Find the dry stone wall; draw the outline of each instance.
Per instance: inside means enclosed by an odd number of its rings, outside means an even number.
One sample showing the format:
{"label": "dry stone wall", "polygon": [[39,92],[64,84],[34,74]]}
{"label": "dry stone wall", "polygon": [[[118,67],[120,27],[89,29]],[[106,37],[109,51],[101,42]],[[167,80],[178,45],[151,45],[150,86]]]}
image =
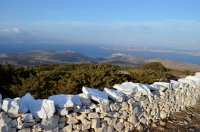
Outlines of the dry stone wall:
{"label": "dry stone wall", "polygon": [[32,131],[37,132],[41,131],[48,132],[77,132],[79,131],[112,132],[116,131],[121,132],[127,132],[135,130],[143,131],[147,130],[152,123],[168,117],[171,113],[177,112],[193,105],[200,99],[200,73],[196,73],[196,76],[187,76],[186,78],[182,78],[177,81],[170,80],[172,81],[170,83],[162,82],[156,82],[150,85],[128,82],[114,85],[113,89],[107,88],[102,91],[86,87],[82,88],[83,93],[76,95],[55,95],[51,96],[47,99],[34,99],[28,92],[24,97],[14,99],[6,98],[2,99],[0,94],[0,132],[28,132]]}

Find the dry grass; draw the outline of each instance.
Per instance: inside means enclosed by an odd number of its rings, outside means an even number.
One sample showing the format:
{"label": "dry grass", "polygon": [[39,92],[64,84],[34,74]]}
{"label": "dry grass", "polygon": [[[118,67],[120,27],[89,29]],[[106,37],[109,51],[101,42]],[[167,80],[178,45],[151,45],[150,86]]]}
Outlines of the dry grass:
{"label": "dry grass", "polygon": [[192,107],[186,109],[186,110],[179,112],[175,113],[172,115],[167,119],[161,121],[155,124],[154,125],[151,129],[150,131],[155,132],[200,132],[200,101],[199,103]]}

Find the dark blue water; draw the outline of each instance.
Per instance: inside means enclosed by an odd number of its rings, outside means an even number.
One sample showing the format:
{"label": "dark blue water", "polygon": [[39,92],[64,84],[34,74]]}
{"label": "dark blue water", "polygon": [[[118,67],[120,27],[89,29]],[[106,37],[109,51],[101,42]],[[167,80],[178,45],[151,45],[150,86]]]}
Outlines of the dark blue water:
{"label": "dark blue water", "polygon": [[140,57],[151,58],[161,58],[179,61],[183,62],[187,62],[195,64],[200,64],[200,57],[198,56],[185,55],[181,54],[169,53],[148,52],[132,51],[124,51],[106,50],[101,47],[103,46],[91,45],[72,45],[56,44],[52,45],[38,44],[31,45],[29,44],[25,45],[13,44],[14,45],[9,44],[7,45],[0,45],[0,53],[4,53],[15,54],[13,53],[23,52],[31,50],[48,50],[61,51],[70,50],[81,53],[93,58],[103,58],[108,57],[113,54],[116,53],[123,53],[132,55]]}

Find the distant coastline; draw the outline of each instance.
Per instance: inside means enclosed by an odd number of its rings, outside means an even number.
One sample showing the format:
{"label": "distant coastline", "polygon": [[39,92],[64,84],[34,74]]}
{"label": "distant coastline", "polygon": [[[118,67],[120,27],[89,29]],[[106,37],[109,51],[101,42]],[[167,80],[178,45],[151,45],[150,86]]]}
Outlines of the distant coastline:
{"label": "distant coastline", "polygon": [[149,52],[164,53],[168,53],[181,54],[195,56],[200,56],[200,50],[186,49],[167,49],[157,48],[145,47],[139,46],[141,47],[135,46],[115,46],[111,47],[104,47],[105,50],[109,50],[124,51],[134,51]]}
{"label": "distant coastline", "polygon": [[[176,50],[170,49],[152,48],[148,48],[142,47],[144,48],[139,47],[133,48],[128,49],[128,47],[122,48],[124,47],[118,48],[118,46],[114,47],[101,45],[91,45],[71,44],[56,44],[52,45],[40,44],[29,44],[25,45],[13,44],[8,44],[6,45],[0,45],[0,54],[14,54],[28,51],[33,50],[44,50],[63,51],[68,51],[68,50],[83,54],[87,56],[95,59],[96,58],[106,58],[114,54],[118,53],[127,54],[140,57],[147,58],[159,58],[173,60],[177,61],[186,62],[194,64],[200,64],[200,56],[198,56],[199,52],[198,50],[175,49]],[[191,55],[192,53],[194,54],[195,53],[197,55]],[[191,54],[186,54],[189,53]]]}

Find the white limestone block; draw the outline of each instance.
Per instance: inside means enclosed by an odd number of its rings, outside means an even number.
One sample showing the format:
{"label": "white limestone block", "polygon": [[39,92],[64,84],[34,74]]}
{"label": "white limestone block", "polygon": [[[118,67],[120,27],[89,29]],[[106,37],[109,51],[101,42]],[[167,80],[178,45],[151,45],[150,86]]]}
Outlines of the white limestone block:
{"label": "white limestone block", "polygon": [[196,76],[200,76],[200,72],[196,72],[195,75]]}
{"label": "white limestone block", "polygon": [[55,129],[58,125],[59,117],[59,115],[55,115],[50,118],[46,119],[42,119],[41,123],[41,127],[45,130],[46,130],[46,131]]}
{"label": "white limestone block", "polygon": [[113,87],[119,91],[120,91],[128,95],[132,95],[131,94],[139,92],[143,94],[144,95],[149,95],[151,94],[150,87],[147,85],[138,83],[126,82],[125,83],[119,84],[114,85]]}
{"label": "white limestone block", "polygon": [[6,98],[3,100],[2,109],[6,112],[7,112],[13,116],[16,116],[20,113],[24,113],[28,112],[28,107],[24,105],[20,98],[10,99],[11,98]]}
{"label": "white limestone block", "polygon": [[17,116],[19,114],[20,108],[20,98],[14,98],[16,99],[11,99],[9,103],[9,104],[8,108],[9,106],[8,113],[14,115],[12,116]]}
{"label": "white limestone block", "polygon": [[187,79],[195,81],[196,84],[199,84],[200,82],[200,78],[193,76],[188,76],[184,79]]}
{"label": "white limestone block", "polygon": [[55,112],[55,108],[54,103],[52,100],[43,99],[40,99],[36,100],[33,102],[32,107],[29,107],[30,111],[33,115],[35,118],[43,118],[41,119],[45,118],[49,118],[53,116]]}
{"label": "white limestone block", "polygon": [[49,118],[53,116],[55,112],[55,108],[54,103],[52,100],[42,99],[35,100],[31,95],[32,94],[28,93],[26,95],[21,98],[21,103],[23,103],[26,107],[27,105],[28,109],[35,119],[36,118]]}
{"label": "white limestone block", "polygon": [[184,83],[191,85],[195,85],[196,84],[194,80],[192,80],[184,78],[182,78],[178,79],[179,82]]}
{"label": "white limestone block", "polygon": [[22,121],[27,122],[29,122],[33,120],[33,115],[30,113],[26,113],[28,114],[23,114],[21,117]]}
{"label": "white limestone block", "polygon": [[121,92],[113,89],[105,88],[104,87],[104,92],[107,93],[109,97],[115,101],[119,102],[123,102],[125,99],[125,95]]}
{"label": "white limestone block", "polygon": [[170,83],[166,82],[154,82],[153,85],[157,85],[165,87],[168,89],[172,87],[171,86]]}
{"label": "white limestone block", "polygon": [[78,95],[83,105],[90,105],[91,103],[91,101],[88,96],[83,93],[79,94]]}
{"label": "white limestone block", "polygon": [[189,84],[180,82],[179,81],[171,80],[170,79],[171,86],[176,90],[185,89],[189,88]]}
{"label": "white limestone block", "polygon": [[66,108],[78,106],[81,106],[82,104],[80,99],[79,96],[75,95],[68,95],[60,94],[58,95],[54,95],[49,97],[48,99],[54,101],[55,106],[62,109],[62,108]]}
{"label": "white limestone block", "polygon": [[175,88],[179,88],[179,87],[181,83],[181,82],[176,81],[174,80],[170,80],[170,81],[172,88],[177,89]]}
{"label": "white limestone block", "polygon": [[12,99],[8,98],[5,98],[2,103],[2,110],[6,112],[8,112],[10,105],[10,103]]}
{"label": "white limestone block", "polygon": [[163,92],[164,91],[167,89],[168,89],[172,88],[172,84],[171,83],[163,82],[155,82],[149,86],[153,87],[159,91]]}
{"label": "white limestone block", "polygon": [[122,92],[128,95],[130,95],[135,92],[136,92],[136,86],[127,85],[121,84],[116,84],[112,87],[116,89],[117,89],[117,90]]}
{"label": "white limestone block", "polygon": [[99,103],[104,105],[108,105],[109,104],[108,95],[105,93],[96,89],[85,87],[83,87],[82,90],[84,94],[85,94],[91,99],[98,102]]}
{"label": "white limestone block", "polygon": [[[30,93],[26,93],[23,97],[22,96],[20,100],[21,104],[22,104],[27,108],[28,108],[29,111],[30,109],[30,108],[34,107],[35,100],[31,94]],[[25,112],[27,109],[23,108],[25,109],[22,108],[22,110],[20,110]]]}

